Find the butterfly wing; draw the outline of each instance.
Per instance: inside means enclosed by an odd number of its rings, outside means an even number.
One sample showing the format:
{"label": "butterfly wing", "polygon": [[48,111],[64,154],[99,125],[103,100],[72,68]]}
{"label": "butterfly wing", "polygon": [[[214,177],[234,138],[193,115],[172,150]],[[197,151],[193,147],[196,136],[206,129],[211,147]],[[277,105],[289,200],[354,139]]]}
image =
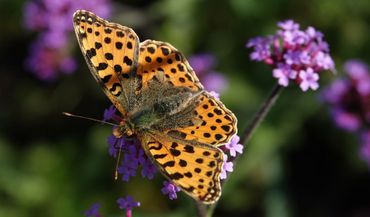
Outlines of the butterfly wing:
{"label": "butterfly wing", "polygon": [[140,53],[138,62],[139,64],[137,73],[142,79],[142,84],[140,88],[144,88],[148,86],[148,82],[159,72],[163,73],[164,76],[169,84],[176,87],[187,87],[194,91],[198,91],[203,89],[203,87],[193,70],[186,59],[178,50],[168,43],[163,42],[159,41],[149,40],[140,43]]}
{"label": "butterfly wing", "polygon": [[[199,142],[219,146],[217,145],[222,145],[230,141],[230,140],[237,132],[237,120],[234,114],[228,109],[225,106],[222,102],[206,92],[204,92],[199,96],[197,105],[193,112],[195,116],[192,121],[193,125],[182,128],[176,129],[177,133],[176,134],[184,136],[183,139],[190,140],[194,140]],[[167,133],[173,133],[173,130],[169,130]]]}
{"label": "butterfly wing", "polygon": [[220,175],[223,162],[223,154],[221,150],[216,147],[192,141],[187,141],[169,137],[158,132],[154,132],[141,138],[145,152],[148,156],[165,176],[190,196],[207,204],[213,203],[217,201],[221,194],[221,188],[219,176]]}
{"label": "butterfly wing", "polygon": [[133,30],[115,23],[111,23],[101,18],[90,12],[83,10],[77,10],[73,17],[74,29],[82,52],[93,76],[101,86],[104,92],[116,107],[122,114],[126,113],[126,108],[129,107],[132,95],[133,86],[131,78],[135,76],[138,65],[139,39]]}

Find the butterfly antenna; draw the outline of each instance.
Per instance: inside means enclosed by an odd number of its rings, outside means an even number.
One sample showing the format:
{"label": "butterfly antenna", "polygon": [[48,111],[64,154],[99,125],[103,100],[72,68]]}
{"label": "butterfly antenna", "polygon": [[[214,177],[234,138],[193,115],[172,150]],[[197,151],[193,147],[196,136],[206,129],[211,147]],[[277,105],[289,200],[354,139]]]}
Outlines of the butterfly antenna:
{"label": "butterfly antenna", "polygon": [[88,117],[77,115],[65,112],[62,112],[62,114],[66,116],[71,117],[79,118],[88,120],[101,123],[106,124],[113,126],[118,126],[118,125],[113,123],[100,120]]}
{"label": "butterfly antenna", "polygon": [[[122,141],[119,149],[117,160],[116,163],[115,173],[115,177],[114,175],[115,180],[118,180],[118,170],[121,154],[121,152],[123,143]],[[118,141],[117,139],[116,141]]]}

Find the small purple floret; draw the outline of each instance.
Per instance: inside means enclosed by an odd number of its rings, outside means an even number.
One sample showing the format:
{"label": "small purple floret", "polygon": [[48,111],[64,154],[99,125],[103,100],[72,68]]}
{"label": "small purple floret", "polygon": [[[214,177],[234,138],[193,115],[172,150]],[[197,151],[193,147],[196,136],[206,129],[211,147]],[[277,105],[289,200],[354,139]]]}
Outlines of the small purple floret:
{"label": "small purple floret", "polygon": [[227,159],[228,161],[228,157],[225,153],[224,155],[224,162],[221,170],[220,179],[222,180],[227,178],[227,174],[233,171],[233,162],[228,162]]}
{"label": "small purple floret", "polygon": [[164,181],[163,184],[164,186],[161,190],[164,195],[168,195],[169,199],[172,200],[177,199],[177,191],[178,193],[181,189],[175,185],[168,181]]}
{"label": "small purple floret", "polygon": [[88,210],[84,212],[85,217],[101,217],[101,213],[100,215],[99,210],[101,206],[99,203],[96,203],[92,205],[91,206]]}
{"label": "small purple floret", "polygon": [[234,136],[233,137],[229,143],[225,144],[225,147],[229,150],[230,154],[232,157],[236,157],[237,153],[242,154],[243,152],[243,147],[245,147],[241,144],[239,144],[240,139],[239,136],[236,135]]}

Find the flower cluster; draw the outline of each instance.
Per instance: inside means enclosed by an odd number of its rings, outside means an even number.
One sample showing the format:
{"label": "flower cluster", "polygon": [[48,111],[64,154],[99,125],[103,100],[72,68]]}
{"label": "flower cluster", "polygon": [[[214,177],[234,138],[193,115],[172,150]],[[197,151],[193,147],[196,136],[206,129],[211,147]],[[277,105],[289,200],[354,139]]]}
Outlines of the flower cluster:
{"label": "flower cluster", "polygon": [[68,73],[72,73],[76,68],[76,62],[71,56],[71,51],[69,46],[69,41],[72,35],[72,16],[75,11],[82,8],[88,10],[92,10],[97,14],[105,17],[109,15],[111,10],[110,0],[92,0],[88,1],[80,0],[63,0],[59,1],[51,0],[33,0],[26,2],[24,8],[24,22],[25,28],[32,31],[36,31],[40,33],[38,37],[31,46],[29,57],[26,61],[26,64],[30,71],[34,72],[37,77],[43,80],[52,80],[56,78],[59,72]]}
{"label": "flower cluster", "polygon": [[274,35],[270,35],[266,37],[257,37],[249,40],[246,46],[249,48],[253,48],[253,52],[250,54],[250,58],[255,61],[261,61],[273,67],[273,77],[277,78],[280,85],[285,87],[289,85],[290,80],[294,81],[299,84],[302,91],[306,91],[309,89],[316,90],[319,86],[318,82],[319,78],[319,73],[325,70],[335,71],[334,63],[329,53],[329,46],[323,39],[323,34],[312,27],[308,27],[305,31],[301,30],[298,24],[291,20],[278,23],[279,30]]}
{"label": "flower cluster", "polygon": [[[125,216],[128,217],[132,217],[132,209],[140,206],[140,202],[135,202],[131,196],[127,196],[126,198],[121,198],[117,199],[117,203],[118,203],[120,209],[125,210]],[[95,203],[86,211],[85,211],[84,215],[87,217],[102,217],[102,216],[99,211],[99,210],[101,206],[99,203]]]}
{"label": "flower cluster", "polygon": [[359,60],[350,60],[345,63],[344,68],[346,72],[346,76],[336,80],[325,89],[322,94],[324,101],[330,105],[332,117],[337,126],[349,132],[360,134],[361,140],[362,141],[361,156],[368,161],[370,167],[370,91],[370,71],[368,66]]}
{"label": "flower cluster", "polygon": [[212,69],[215,67],[216,63],[215,57],[211,54],[207,53],[202,53],[204,54],[197,54],[189,57],[189,63],[197,75],[207,91],[215,91],[219,93],[223,91],[227,86],[227,82],[228,83],[226,79],[222,74]]}

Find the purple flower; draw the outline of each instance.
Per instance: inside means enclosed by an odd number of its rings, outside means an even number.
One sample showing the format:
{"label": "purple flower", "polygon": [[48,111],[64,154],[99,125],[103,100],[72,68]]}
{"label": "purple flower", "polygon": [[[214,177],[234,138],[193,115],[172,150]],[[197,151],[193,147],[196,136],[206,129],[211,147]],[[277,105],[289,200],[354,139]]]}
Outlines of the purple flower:
{"label": "purple flower", "polygon": [[307,91],[310,87],[313,91],[314,90],[318,89],[319,85],[317,81],[319,80],[319,76],[318,74],[314,72],[312,68],[307,68],[307,71],[301,70],[299,74],[299,78],[301,79],[300,87],[303,91]]}
{"label": "purple flower", "polygon": [[147,178],[150,180],[153,179],[155,174],[156,174],[157,170],[154,164],[147,158],[146,158],[144,163],[142,164],[142,168],[141,173],[142,177]]}
{"label": "purple flower", "polygon": [[353,59],[355,60],[350,60],[344,63],[344,69],[350,77],[357,80],[357,79],[361,79],[370,75],[368,75],[369,70],[369,66],[367,65],[363,62],[359,60],[357,60]]}
{"label": "purple flower", "polygon": [[204,73],[205,73],[215,66],[216,61],[214,56],[213,55],[208,53],[203,53],[205,54],[200,54],[194,55],[189,57],[189,62],[195,71],[197,75],[201,75]]}
{"label": "purple flower", "polygon": [[103,119],[103,121],[114,120],[118,122],[120,118],[119,118],[117,114],[116,116],[116,111],[117,111],[114,105],[111,105],[109,108],[104,110]]}
{"label": "purple flower", "polygon": [[175,185],[168,181],[164,181],[163,184],[164,186],[161,190],[164,195],[168,195],[169,199],[172,200],[177,199],[177,191],[178,193],[181,189]]}
{"label": "purple flower", "polygon": [[128,182],[130,178],[131,177],[136,176],[136,172],[140,163],[140,159],[144,156],[140,155],[139,148],[132,142],[127,141],[125,149],[123,149],[123,153],[124,152],[120,167],[119,166],[118,171],[122,176],[122,180]]}
{"label": "purple flower", "polygon": [[101,213],[100,215],[99,210],[101,206],[99,203],[96,203],[92,205],[91,206],[88,210],[84,212],[84,215],[87,217],[101,217]]}
{"label": "purple flower", "polygon": [[357,60],[350,60],[345,63],[345,69],[347,73],[347,76],[336,80],[326,88],[324,90],[322,96],[323,96],[323,100],[331,106],[331,112],[334,120],[337,126],[350,132],[357,132],[364,128],[366,129],[370,124],[370,91],[365,91],[364,84],[365,82],[368,86],[370,82],[370,76],[369,67],[364,63]]}
{"label": "purple flower", "polygon": [[292,31],[299,30],[299,24],[296,23],[292,20],[285,20],[287,21],[278,22],[278,26],[282,29],[288,31]]}
{"label": "purple flower", "polygon": [[117,201],[118,204],[120,209],[125,210],[126,214],[126,217],[131,217],[132,215],[132,209],[140,206],[140,202],[135,202],[131,196],[127,196],[126,198],[119,198]]}
{"label": "purple flower", "polygon": [[[122,147],[121,151],[123,152],[121,161],[120,165],[118,169],[118,173],[122,175],[122,180],[128,182],[130,178],[136,176],[139,168],[141,168],[141,173],[142,177],[147,178],[150,180],[152,179],[157,171],[154,164],[151,161],[145,154],[144,150],[143,150],[139,141],[135,138],[130,138],[130,140],[124,138],[117,139],[119,143],[121,140]],[[115,146],[116,151],[119,146]]]}
{"label": "purple flower", "polygon": [[31,51],[32,55],[30,55],[26,62],[26,66],[35,72],[37,76],[43,80],[54,80],[56,77],[56,71],[63,71],[66,73],[70,73],[75,70],[77,65],[74,59],[73,59],[68,56],[64,55],[62,50],[53,49],[46,46],[47,45],[40,40],[36,40],[31,46]]}
{"label": "purple flower", "polygon": [[93,0],[89,1],[79,0],[63,0],[59,1],[53,0],[31,0],[26,2],[24,8],[24,24],[26,29],[40,32],[39,36],[31,46],[29,58],[26,61],[27,67],[40,79],[49,81],[57,78],[59,73],[62,72],[66,74],[72,73],[76,68],[76,62],[71,56],[72,49],[68,45],[70,44],[69,40],[73,39],[74,44],[75,42],[72,32],[71,18],[74,12],[78,9],[92,10],[97,14],[106,18],[110,13],[111,9],[110,0]]}
{"label": "purple flower", "polygon": [[332,116],[337,126],[350,132],[354,132],[358,130],[361,126],[361,121],[360,117],[356,114],[349,112],[344,111],[341,109],[333,109],[332,114]]}
{"label": "purple flower", "polygon": [[214,91],[210,91],[209,94],[219,100],[220,98],[220,94]]}
{"label": "purple flower", "polygon": [[305,31],[301,30],[298,24],[291,20],[289,20],[278,23],[279,30],[275,34],[264,37],[258,37],[248,40],[246,47],[254,49],[253,50],[250,55],[251,60],[261,61],[273,67],[273,77],[278,78],[278,84],[285,87],[289,86],[289,81],[291,80],[299,84],[299,85],[303,91],[307,91],[309,89],[315,90],[319,87],[318,82],[320,73],[324,70],[335,70],[334,62],[329,54],[328,44],[323,39],[323,34],[312,27],[308,27]]}
{"label": "purple flower", "polygon": [[117,139],[113,134],[111,135],[107,138],[108,150],[109,155],[115,158],[116,158],[117,154],[117,147],[116,149],[119,139]]}
{"label": "purple flower", "polygon": [[227,87],[228,83],[225,77],[220,73],[215,71],[211,71],[200,77],[200,78],[205,87],[206,90],[221,92]]}
{"label": "purple flower", "polygon": [[297,72],[294,70],[293,70],[287,65],[280,64],[277,68],[273,69],[273,77],[278,78],[278,83],[282,86],[287,87],[289,83],[289,79],[295,79],[297,75]]}
{"label": "purple flower", "polygon": [[336,79],[332,84],[327,87],[322,91],[322,95],[325,100],[326,101],[331,104],[339,104],[342,97],[345,93],[349,91],[348,89],[350,85],[348,84],[348,80],[342,79]]}
{"label": "purple flower", "polygon": [[222,180],[227,178],[227,174],[228,172],[232,172],[233,170],[233,162],[228,162],[227,159],[228,161],[228,157],[225,153],[224,156],[224,162],[221,170],[220,179],[222,179]]}
{"label": "purple flower", "polygon": [[220,73],[213,70],[213,66],[214,68],[216,63],[215,58],[213,55],[206,53],[204,54],[200,54],[194,55],[189,58],[189,63],[192,67],[196,73],[202,83],[205,87],[206,90],[211,91],[222,92],[227,86],[227,81],[225,77]]}
{"label": "purple flower", "polygon": [[368,65],[358,60],[349,60],[343,65],[347,75],[334,81],[329,86],[325,88],[322,94],[323,99],[330,107],[333,120],[337,126],[360,137],[361,142],[360,153],[361,158],[368,162],[370,168],[370,128],[369,130],[370,122],[370,71]]}
{"label": "purple flower", "polygon": [[241,144],[239,144],[240,139],[239,136],[235,135],[236,136],[233,136],[230,142],[226,144],[225,143],[225,147],[229,150],[230,154],[232,157],[236,157],[237,153],[242,154],[243,152],[243,145]]}
{"label": "purple flower", "polygon": [[347,72],[348,75],[352,78],[354,83],[356,83],[356,88],[359,93],[360,94],[364,96],[370,94],[370,79],[369,68],[367,65],[362,62],[358,60],[351,60],[346,62],[344,67]]}

